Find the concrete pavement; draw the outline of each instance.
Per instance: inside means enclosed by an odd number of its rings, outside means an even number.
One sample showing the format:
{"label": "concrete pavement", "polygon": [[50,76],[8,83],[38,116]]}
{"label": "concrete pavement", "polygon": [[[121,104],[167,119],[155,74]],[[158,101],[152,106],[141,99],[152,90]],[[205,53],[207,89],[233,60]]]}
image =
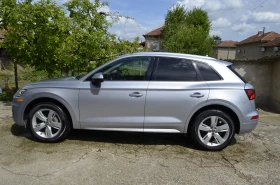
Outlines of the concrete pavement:
{"label": "concrete pavement", "polygon": [[280,178],[280,115],[267,112],[261,110],[259,126],[252,133],[234,137],[237,141],[221,152],[206,152],[195,149],[190,142],[186,142],[186,138],[181,135],[165,134],[126,133],[120,132],[82,131],[74,131],[63,143],[49,144],[35,142],[23,128],[15,125],[11,117],[11,107],[0,104],[0,185],[19,184],[41,184],[84,184],[167,184],[279,184]]}

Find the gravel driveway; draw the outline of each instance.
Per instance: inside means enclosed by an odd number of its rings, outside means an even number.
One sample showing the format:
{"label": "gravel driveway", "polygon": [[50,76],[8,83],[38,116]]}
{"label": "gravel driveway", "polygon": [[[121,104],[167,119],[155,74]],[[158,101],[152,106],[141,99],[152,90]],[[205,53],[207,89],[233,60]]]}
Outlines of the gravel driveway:
{"label": "gravel driveway", "polygon": [[13,184],[49,184],[118,184],[279,184],[280,178],[280,115],[267,112],[260,110],[260,121],[256,130],[252,133],[236,137],[236,142],[221,152],[207,152],[196,150],[190,142],[186,142],[186,138],[181,135],[110,132],[92,131],[73,131],[65,142],[54,144],[46,144],[33,141],[23,127],[16,126],[11,117],[11,107],[0,104],[0,184],[6,185]]}

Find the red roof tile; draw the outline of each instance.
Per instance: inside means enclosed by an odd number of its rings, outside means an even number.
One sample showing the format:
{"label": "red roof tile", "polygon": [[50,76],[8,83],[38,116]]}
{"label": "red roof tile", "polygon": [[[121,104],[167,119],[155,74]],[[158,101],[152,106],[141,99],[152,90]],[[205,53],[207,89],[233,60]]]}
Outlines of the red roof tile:
{"label": "red roof tile", "polygon": [[260,46],[266,47],[268,47],[279,46],[280,44],[280,37],[276,37],[278,38],[274,38],[273,40],[266,43]]}
{"label": "red roof tile", "polygon": [[272,40],[277,37],[280,37],[280,34],[279,34],[275,32],[268,32],[264,34],[260,34],[259,36],[259,33],[248,38],[237,43],[236,45],[241,45],[250,43],[261,42],[267,42]]}
{"label": "red roof tile", "polygon": [[152,30],[152,31],[145,34],[142,36],[157,36],[161,35],[161,33],[165,26],[164,25],[154,30]]}
{"label": "red roof tile", "polygon": [[225,46],[227,48],[232,47],[236,47],[236,44],[237,42],[230,40],[226,40],[228,41],[223,41],[217,44],[216,47],[224,48]]}

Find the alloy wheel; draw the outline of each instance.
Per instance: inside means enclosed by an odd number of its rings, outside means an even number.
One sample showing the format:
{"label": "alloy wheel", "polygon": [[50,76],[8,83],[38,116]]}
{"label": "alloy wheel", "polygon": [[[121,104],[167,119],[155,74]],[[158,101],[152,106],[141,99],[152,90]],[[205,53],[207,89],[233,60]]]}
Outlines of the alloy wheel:
{"label": "alloy wheel", "polygon": [[229,138],[230,130],[229,124],[222,118],[218,116],[210,116],[206,118],[199,124],[198,130],[198,134],[200,141],[204,144],[208,146],[218,146],[223,144]]}
{"label": "alloy wheel", "polygon": [[44,109],[40,109],[36,112],[35,113],[32,118],[32,128],[34,132],[35,133],[40,137],[49,139],[52,138],[56,137],[62,128],[62,121],[59,115],[53,110],[46,108],[42,108]]}

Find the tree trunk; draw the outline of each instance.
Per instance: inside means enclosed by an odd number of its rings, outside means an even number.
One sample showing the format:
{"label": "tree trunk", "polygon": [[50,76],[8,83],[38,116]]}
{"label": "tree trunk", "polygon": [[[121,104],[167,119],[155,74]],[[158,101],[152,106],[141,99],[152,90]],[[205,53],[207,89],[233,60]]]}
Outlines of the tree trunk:
{"label": "tree trunk", "polygon": [[15,90],[17,91],[19,89],[18,84],[18,74],[17,63],[18,62],[14,61],[14,70],[15,84]]}
{"label": "tree trunk", "polygon": [[64,68],[64,69],[61,70],[61,76],[64,77],[68,77],[69,70]]}

